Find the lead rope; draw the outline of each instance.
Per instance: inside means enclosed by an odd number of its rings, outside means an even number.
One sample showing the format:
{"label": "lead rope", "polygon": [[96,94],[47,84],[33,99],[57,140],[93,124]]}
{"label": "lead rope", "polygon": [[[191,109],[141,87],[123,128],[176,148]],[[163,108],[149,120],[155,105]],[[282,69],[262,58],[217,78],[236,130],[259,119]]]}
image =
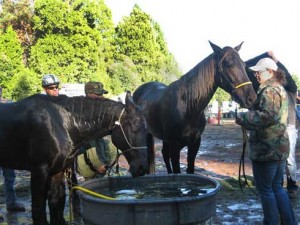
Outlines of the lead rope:
{"label": "lead rope", "polygon": [[[248,180],[246,176],[245,169],[245,153],[248,140],[248,137],[247,132],[244,126],[240,126],[242,127],[243,139],[243,149],[242,154],[239,165],[239,174],[238,179],[240,188],[242,193],[245,194],[245,192],[243,190],[242,180],[241,177],[245,178],[244,179],[243,183],[247,185],[250,190],[256,195],[258,194],[253,190],[251,186],[249,185]],[[241,175],[241,171],[243,172],[242,177]]]}
{"label": "lead rope", "polygon": [[114,161],[108,166],[107,167],[107,174],[109,178],[110,176],[110,175],[113,170],[114,169],[112,169],[114,165],[116,165],[116,169],[115,173],[119,175],[120,177],[119,168],[119,158],[122,154],[122,152],[121,154],[117,148],[116,149],[116,156]]}
{"label": "lead rope", "polygon": [[[244,126],[240,126],[242,127],[243,141],[243,147],[242,154],[240,159],[239,168],[239,174],[238,179],[240,188],[242,192],[243,193],[245,194],[243,190],[242,180],[241,177],[243,176],[244,180],[244,183],[246,183],[248,187],[249,186],[246,175],[245,174],[245,155],[246,147],[248,139],[248,138],[245,127]],[[242,176],[241,175],[241,171],[243,172]]]}

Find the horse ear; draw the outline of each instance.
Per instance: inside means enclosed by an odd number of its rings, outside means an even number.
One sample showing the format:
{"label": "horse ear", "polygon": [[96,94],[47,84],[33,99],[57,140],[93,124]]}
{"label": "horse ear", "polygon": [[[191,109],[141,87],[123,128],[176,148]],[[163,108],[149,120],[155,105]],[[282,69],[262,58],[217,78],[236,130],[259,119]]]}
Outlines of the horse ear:
{"label": "horse ear", "polygon": [[220,47],[214,44],[210,41],[209,42],[213,50],[216,54],[221,54],[222,50]]}
{"label": "horse ear", "polygon": [[132,96],[130,91],[126,91],[125,103],[126,107],[134,107],[135,105],[132,99]]}
{"label": "horse ear", "polygon": [[238,51],[240,50],[242,45],[244,42],[240,42],[242,43],[240,44],[234,48],[237,52]]}
{"label": "horse ear", "polygon": [[130,91],[126,91],[125,102],[126,105],[128,101],[132,100],[131,92]]}

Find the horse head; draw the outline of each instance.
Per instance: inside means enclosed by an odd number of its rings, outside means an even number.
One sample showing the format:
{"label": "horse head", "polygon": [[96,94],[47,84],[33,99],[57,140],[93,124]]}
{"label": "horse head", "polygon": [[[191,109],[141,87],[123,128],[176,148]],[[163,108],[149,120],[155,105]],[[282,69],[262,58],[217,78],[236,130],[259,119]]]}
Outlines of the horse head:
{"label": "horse head", "polygon": [[124,155],[130,166],[130,172],[133,177],[141,176],[148,172],[148,157],[146,141],[146,128],[144,118],[141,112],[137,106],[132,102],[130,92],[127,92],[125,102],[125,107],[121,113],[119,119],[116,123],[111,135],[112,141],[115,146],[122,151]]}
{"label": "horse head", "polygon": [[221,88],[230,94],[234,100],[240,104],[241,106],[250,109],[257,97],[252,85],[252,84],[247,75],[245,68],[245,64],[240,57],[238,53],[243,43],[234,48],[228,47],[223,48],[223,49],[216,45],[211,42],[209,42],[214,52],[214,57],[216,61],[217,69],[216,78],[220,88]]}

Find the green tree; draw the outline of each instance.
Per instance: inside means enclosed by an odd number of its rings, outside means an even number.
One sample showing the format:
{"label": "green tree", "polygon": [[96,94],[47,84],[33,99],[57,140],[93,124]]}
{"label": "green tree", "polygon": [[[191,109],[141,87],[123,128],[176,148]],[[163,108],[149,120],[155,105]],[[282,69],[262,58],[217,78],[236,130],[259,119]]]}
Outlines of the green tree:
{"label": "green tree", "polygon": [[153,21],[149,15],[142,11],[138,5],[135,5],[129,17],[124,17],[122,21],[117,25],[116,30],[117,58],[124,61],[124,58],[129,57],[137,67],[140,79],[143,82],[155,80],[158,81],[167,81],[168,73],[176,71],[172,66],[172,70],[170,65],[174,66],[174,61],[171,54],[168,51],[161,31],[158,24]]}
{"label": "green tree", "polygon": [[106,5],[103,0],[99,0],[89,1],[89,4],[82,4],[82,0],[78,0],[78,6],[74,9],[78,10],[79,9],[83,11],[85,19],[86,19],[88,26],[100,32],[101,36],[103,40],[102,47],[102,51],[104,55],[104,60],[108,65],[113,63],[113,56],[115,49],[115,43],[114,39],[115,35],[115,30],[112,18],[112,14],[110,9]]}
{"label": "green tree", "polygon": [[129,17],[125,18],[115,29],[113,23],[110,9],[105,5],[104,0],[69,0],[65,1],[57,0],[21,0],[17,1],[4,1],[2,5],[3,11],[0,12],[0,61],[1,65],[0,72],[0,83],[5,89],[5,95],[10,98],[20,99],[28,95],[40,91],[40,80],[44,73],[55,73],[63,83],[82,83],[92,80],[103,81],[111,94],[118,94],[126,90],[133,90],[143,82],[154,80],[169,83],[178,78],[179,74],[177,62],[173,56],[168,50],[167,45],[158,23],[154,22],[149,15],[143,12],[136,4]]}
{"label": "green tree", "polygon": [[9,27],[13,27],[14,30],[17,34],[19,40],[23,48],[23,53],[22,51],[24,63],[26,65],[29,52],[29,49],[32,44],[33,38],[32,24],[33,22],[32,18],[33,16],[33,7],[30,0],[20,0],[18,1],[3,1],[2,6],[2,11],[0,11],[0,30],[6,31]]}
{"label": "green tree", "polygon": [[106,71],[105,56],[103,52],[103,39],[97,23],[102,18],[92,17],[99,14],[94,13],[94,8],[89,5],[95,6],[99,1],[90,1],[86,0],[70,2],[66,1],[48,0],[37,0],[35,4],[34,29],[36,33],[36,43],[31,50],[30,65],[40,77],[46,73],[53,73],[59,76],[62,82],[76,82],[83,83],[90,80],[97,80],[106,83],[111,81]]}
{"label": "green tree", "polygon": [[108,69],[108,73],[110,74],[112,81],[111,85],[115,86],[110,88],[113,89],[114,87],[115,93],[116,95],[120,94],[125,91],[129,90],[130,91],[134,91],[140,84],[141,86],[140,78],[139,80],[137,69],[133,62],[128,58],[123,61],[118,63],[112,64]]}
{"label": "green tree", "polygon": [[24,69],[24,67],[22,63],[22,53],[23,51],[20,43],[17,37],[17,33],[15,32],[11,26],[7,27],[6,31],[2,31],[0,37],[0,65],[1,63],[0,72],[0,86],[4,88],[5,89],[4,94],[4,98],[8,98],[11,99],[12,90],[13,88],[11,84],[12,83],[14,79],[16,74],[20,71]]}
{"label": "green tree", "polygon": [[163,78],[162,82],[169,83],[180,77],[181,72],[178,68],[178,64],[175,59],[175,58],[171,52],[169,52],[163,33],[160,28],[159,24],[153,21],[154,35],[155,33],[156,41],[157,45],[158,43],[160,55],[157,59],[157,66],[156,71],[160,74],[161,74]]}
{"label": "green tree", "polygon": [[227,92],[220,88],[218,88],[213,97],[211,100],[212,101],[217,101],[219,106],[221,106],[223,101],[231,101],[231,97],[230,94],[227,93]]}
{"label": "green tree", "polygon": [[25,68],[25,69],[16,74],[15,78],[12,82],[11,84],[12,88],[12,92],[11,95],[13,100],[20,100],[33,94],[40,93],[42,90],[41,86],[41,82],[38,76],[32,71],[31,71],[27,68]]}
{"label": "green tree", "polygon": [[298,75],[294,74],[292,75],[291,75],[296,84],[298,88],[299,91],[300,89],[300,79]]}

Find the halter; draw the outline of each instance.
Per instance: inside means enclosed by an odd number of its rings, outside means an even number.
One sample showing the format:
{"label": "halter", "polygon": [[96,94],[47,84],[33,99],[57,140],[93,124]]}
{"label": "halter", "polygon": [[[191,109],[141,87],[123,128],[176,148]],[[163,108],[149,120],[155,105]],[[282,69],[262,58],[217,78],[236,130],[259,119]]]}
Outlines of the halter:
{"label": "halter", "polygon": [[121,130],[125,140],[129,147],[130,148],[126,150],[121,152],[120,154],[117,147],[117,154],[115,160],[108,166],[107,167],[108,172],[108,176],[110,176],[110,172],[111,172],[113,166],[116,164],[116,173],[119,173],[119,166],[118,161],[120,156],[126,152],[131,151],[129,150],[134,150],[147,149],[147,146],[138,147],[132,146],[128,140],[126,135],[124,131],[121,123],[121,119],[125,110],[125,108],[123,108],[117,121],[115,121],[115,125],[120,127]]}
{"label": "halter", "polygon": [[250,81],[246,81],[248,82],[245,82],[236,86],[235,89],[237,89],[244,86],[248,84],[252,84],[252,82]]}
{"label": "halter", "polygon": [[126,150],[122,153],[128,152],[126,151],[132,150],[147,149],[147,146],[137,147],[133,146],[130,144],[124,131],[121,123],[121,119],[125,110],[125,108],[123,108],[117,121],[115,121],[115,125],[120,127],[121,130],[124,138],[129,147],[130,148]]}
{"label": "halter", "polygon": [[[229,53],[229,51],[227,51],[223,56],[219,62],[218,64],[218,68],[221,74],[224,74],[223,67],[222,68],[222,63],[224,59]],[[240,84],[239,84],[232,89],[232,95],[234,95],[236,90],[237,90],[237,89],[249,84],[253,84],[252,83],[251,81],[248,81],[244,82]],[[224,77],[225,81],[226,79],[228,83],[230,83],[226,77]],[[221,78],[222,80],[223,75]]]}

